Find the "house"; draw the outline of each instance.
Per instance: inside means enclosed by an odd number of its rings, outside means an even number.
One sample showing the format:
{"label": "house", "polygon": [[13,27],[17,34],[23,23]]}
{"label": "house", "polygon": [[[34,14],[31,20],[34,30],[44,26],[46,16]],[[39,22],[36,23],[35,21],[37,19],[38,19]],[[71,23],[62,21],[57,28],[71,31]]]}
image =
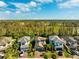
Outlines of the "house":
{"label": "house", "polygon": [[23,54],[27,51],[29,50],[29,46],[30,40],[31,39],[30,36],[25,36],[21,37],[18,41],[18,42],[20,46],[19,48],[21,49],[19,49],[22,54]]}
{"label": "house", "polygon": [[78,46],[79,44],[79,36],[74,36],[74,39],[78,40],[77,41]]}
{"label": "house", "polygon": [[49,43],[53,45],[54,46],[54,50],[58,53],[61,53],[59,52],[63,53],[64,44],[67,42],[62,38],[61,39],[57,36],[55,35],[53,36],[49,36]]}
{"label": "house", "polygon": [[78,46],[76,38],[77,38],[79,37],[75,37],[75,38],[71,36],[68,36],[63,38],[67,41],[66,45],[68,46],[68,49],[69,47],[73,55],[79,55],[79,52],[77,48]]}
{"label": "house", "polygon": [[14,39],[11,38],[13,37],[0,37],[0,59],[4,59],[5,54],[4,51],[8,49],[6,48],[10,48],[8,47],[12,46],[12,44],[14,40]]}
{"label": "house", "polygon": [[13,41],[12,38],[13,37],[0,37],[0,51],[5,50],[11,46]]}
{"label": "house", "polygon": [[70,48],[72,49],[76,49],[77,47],[77,41],[73,38],[75,37],[69,37],[68,43],[70,44]]}
{"label": "house", "polygon": [[77,48],[77,40],[73,38],[75,37],[68,36],[67,37],[63,37],[66,41],[68,43],[66,43],[68,47],[72,50],[76,50]]}
{"label": "house", "polygon": [[35,40],[35,49],[38,50],[42,50],[40,51],[45,50],[44,47],[46,44],[46,42],[47,38],[43,37],[36,37]]}

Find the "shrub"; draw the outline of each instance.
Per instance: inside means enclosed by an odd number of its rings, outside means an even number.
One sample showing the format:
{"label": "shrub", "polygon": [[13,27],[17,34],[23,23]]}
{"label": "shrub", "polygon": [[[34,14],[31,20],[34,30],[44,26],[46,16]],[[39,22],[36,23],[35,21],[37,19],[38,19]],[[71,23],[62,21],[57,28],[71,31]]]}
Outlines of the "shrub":
{"label": "shrub", "polygon": [[44,58],[46,59],[51,58],[52,54],[51,51],[47,51],[44,55]]}
{"label": "shrub", "polygon": [[70,54],[65,50],[64,51],[64,56],[66,57],[70,57],[72,55]]}
{"label": "shrub", "polygon": [[45,37],[49,36],[46,34],[48,33],[41,33],[40,36]]}
{"label": "shrub", "polygon": [[51,58],[56,59],[57,59],[58,56],[57,53],[53,52],[53,54],[51,51],[47,51],[44,56],[45,59]]}
{"label": "shrub", "polygon": [[52,53],[52,57],[53,59],[57,59],[58,55],[56,53]]}
{"label": "shrub", "polygon": [[44,58],[44,59],[48,59],[48,57],[45,53]]}

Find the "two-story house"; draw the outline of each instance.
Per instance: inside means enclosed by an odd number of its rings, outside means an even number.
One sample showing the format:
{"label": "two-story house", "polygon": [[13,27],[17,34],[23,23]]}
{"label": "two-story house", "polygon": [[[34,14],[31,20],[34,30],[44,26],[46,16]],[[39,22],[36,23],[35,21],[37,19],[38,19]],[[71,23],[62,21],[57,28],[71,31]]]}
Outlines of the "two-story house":
{"label": "two-story house", "polygon": [[35,49],[38,50],[44,51],[45,50],[44,47],[46,44],[46,42],[47,38],[43,37],[36,37],[35,40]]}
{"label": "two-story house", "polygon": [[63,37],[66,41],[68,43],[66,43],[69,48],[73,50],[76,50],[77,48],[77,40],[73,38],[75,37],[68,36],[67,37]]}
{"label": "two-story house", "polygon": [[73,38],[75,37],[69,37],[68,44],[69,42],[69,47],[72,49],[77,49],[77,41]]}
{"label": "two-story house", "polygon": [[31,39],[30,36],[25,36],[21,37],[18,41],[19,45],[19,50],[21,53],[22,54],[23,54],[29,50],[29,46],[30,40]]}
{"label": "two-story house", "polygon": [[53,45],[54,49],[57,53],[61,53],[59,52],[63,53],[64,45],[66,41],[64,39],[60,39],[59,37],[55,35],[56,36],[49,36],[49,43]]}
{"label": "two-story house", "polygon": [[68,48],[70,48],[71,52],[74,54],[79,55],[79,52],[77,50],[77,46],[78,46],[76,38],[75,38],[71,36],[68,36],[63,38],[67,41],[66,46],[67,44]]}

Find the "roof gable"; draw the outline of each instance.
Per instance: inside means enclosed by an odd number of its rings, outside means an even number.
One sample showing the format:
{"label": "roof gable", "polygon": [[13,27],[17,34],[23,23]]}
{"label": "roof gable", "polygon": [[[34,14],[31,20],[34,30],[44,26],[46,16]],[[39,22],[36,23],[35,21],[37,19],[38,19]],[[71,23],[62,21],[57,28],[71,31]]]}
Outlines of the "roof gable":
{"label": "roof gable", "polygon": [[30,36],[25,36],[21,37],[18,41],[19,42],[25,42],[30,40]]}
{"label": "roof gable", "polygon": [[63,42],[65,41],[61,39],[57,36],[49,36],[49,40],[52,41],[56,41],[64,43]]}

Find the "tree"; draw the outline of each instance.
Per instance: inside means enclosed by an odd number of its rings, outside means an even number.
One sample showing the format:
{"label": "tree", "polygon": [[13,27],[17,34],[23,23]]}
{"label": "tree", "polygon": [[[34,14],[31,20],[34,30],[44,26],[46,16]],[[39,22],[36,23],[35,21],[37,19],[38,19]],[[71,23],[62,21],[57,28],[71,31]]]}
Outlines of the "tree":
{"label": "tree", "polygon": [[54,52],[54,54],[53,52],[51,58],[53,59],[57,59],[58,55]]}
{"label": "tree", "polygon": [[18,46],[17,41],[15,41],[12,46],[5,51],[6,52],[5,55],[5,59],[17,59],[15,58],[19,57],[19,49],[18,51],[19,45]]}
{"label": "tree", "polygon": [[13,54],[12,48],[10,48],[6,50],[6,53],[4,59],[14,59]]}
{"label": "tree", "polygon": [[48,35],[48,34],[44,32],[45,33],[41,33],[40,36],[45,37],[49,36]]}
{"label": "tree", "polygon": [[28,53],[28,57],[33,57],[34,55],[34,51],[33,51],[31,42],[30,41]]}
{"label": "tree", "polygon": [[48,44],[44,45],[44,47],[45,51],[49,51],[47,50],[52,51],[52,45],[51,44]]}

